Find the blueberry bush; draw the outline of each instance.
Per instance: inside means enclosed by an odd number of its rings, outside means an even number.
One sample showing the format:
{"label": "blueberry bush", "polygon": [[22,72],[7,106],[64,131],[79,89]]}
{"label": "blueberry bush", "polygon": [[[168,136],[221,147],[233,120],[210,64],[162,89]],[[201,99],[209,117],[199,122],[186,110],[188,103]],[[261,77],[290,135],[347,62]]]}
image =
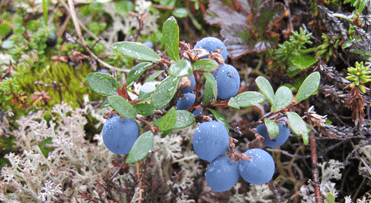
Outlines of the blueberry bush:
{"label": "blueberry bush", "polygon": [[298,202],[367,202],[371,200],[370,95],[370,12],[369,1],[343,0],[322,1],[318,0],[290,1],[268,0],[198,0],[72,1],[27,1],[13,0],[0,3],[0,136],[0,178],[0,201],[5,202]]}

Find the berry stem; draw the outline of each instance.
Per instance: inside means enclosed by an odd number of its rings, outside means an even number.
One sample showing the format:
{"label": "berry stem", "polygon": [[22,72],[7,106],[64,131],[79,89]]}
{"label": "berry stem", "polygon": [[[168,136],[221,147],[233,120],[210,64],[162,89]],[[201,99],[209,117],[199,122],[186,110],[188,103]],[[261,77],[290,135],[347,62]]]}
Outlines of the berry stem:
{"label": "berry stem", "polygon": [[138,117],[136,117],[136,120],[138,120],[144,123],[150,127],[151,132],[153,132],[153,133],[157,131],[159,131],[158,127],[155,126],[150,122],[146,120],[142,119]]}

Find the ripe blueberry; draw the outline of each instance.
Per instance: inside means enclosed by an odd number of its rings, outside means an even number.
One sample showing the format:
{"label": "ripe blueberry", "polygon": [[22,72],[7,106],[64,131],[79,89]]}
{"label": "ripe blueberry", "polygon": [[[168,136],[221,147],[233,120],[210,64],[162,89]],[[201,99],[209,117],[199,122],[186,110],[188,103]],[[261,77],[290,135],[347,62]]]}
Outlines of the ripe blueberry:
{"label": "ripe blueberry", "polygon": [[200,157],[198,158],[208,161],[212,161],[216,158],[222,155],[227,151],[229,144],[229,137],[228,132],[224,126],[224,125],[216,121],[206,122],[200,124],[196,129],[194,133],[193,141],[193,145],[195,153]]}
{"label": "ripe blueberry", "polygon": [[192,106],[195,100],[196,96],[195,94],[191,93],[186,93],[184,94],[185,98],[180,98],[177,102],[177,109],[180,110],[186,110]]}
{"label": "ripe blueberry", "polygon": [[237,94],[240,87],[240,77],[238,72],[232,65],[226,64],[221,64],[219,69],[218,70],[215,74],[215,78],[217,82],[218,93],[218,97],[223,100],[227,100],[236,95]]}
{"label": "ripe blueberry", "polygon": [[230,158],[226,157],[219,157],[211,162],[207,169],[206,174],[206,180],[208,185],[215,191],[220,192],[225,191],[230,189],[235,185],[239,178],[238,164],[234,161],[230,162]]}
{"label": "ripe blueberry", "polygon": [[[213,37],[206,37],[197,42],[195,46],[194,45],[194,49],[197,49],[202,48],[214,53],[216,49],[222,49],[222,51],[220,52],[225,62],[227,58],[227,49],[225,45],[220,39]],[[203,57],[203,59],[206,58],[206,59],[209,57],[205,56],[207,57]]]}
{"label": "ripe blueberry", "polygon": [[[258,125],[257,128],[257,133],[264,137],[265,139],[263,142],[264,145],[270,147],[277,147],[283,145],[287,140],[290,135],[290,130],[286,125],[286,124],[284,121],[285,124],[279,123],[277,123],[279,127],[279,133],[276,137],[272,139],[270,138],[266,128],[265,124]],[[287,119],[287,117],[282,117],[283,119]],[[267,113],[266,115],[268,115]]]}
{"label": "ripe blueberry", "polygon": [[241,159],[239,161],[238,166],[239,172],[242,178],[246,181],[253,184],[263,184],[271,180],[273,176],[275,170],[275,166],[274,161],[271,155],[267,152],[261,149],[250,149],[243,154],[247,156],[248,156],[249,160],[245,161]]}
{"label": "ripe blueberry", "polygon": [[190,87],[182,88],[180,90],[183,94],[192,91],[196,84],[195,78],[193,74],[191,76],[187,76],[191,81],[191,85]]}
{"label": "ripe blueberry", "polygon": [[139,136],[139,129],[136,122],[133,120],[126,118],[123,121],[120,116],[114,116],[108,120],[104,125],[102,130],[103,140],[106,147],[112,152],[116,154],[128,154],[130,151],[134,143]]}
{"label": "ripe blueberry", "polygon": [[[191,93],[186,93],[184,94],[185,98],[180,98],[177,102],[177,110],[188,110],[193,104],[195,100],[196,96],[195,94]],[[203,108],[201,109],[195,109],[193,113],[193,114],[197,116],[198,115],[202,113],[203,109]]]}

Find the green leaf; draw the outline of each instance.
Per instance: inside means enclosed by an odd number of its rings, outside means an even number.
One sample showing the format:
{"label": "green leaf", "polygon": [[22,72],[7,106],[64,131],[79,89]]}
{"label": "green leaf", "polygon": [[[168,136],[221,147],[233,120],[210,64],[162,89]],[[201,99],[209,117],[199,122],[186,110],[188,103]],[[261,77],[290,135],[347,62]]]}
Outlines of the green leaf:
{"label": "green leaf", "polygon": [[159,129],[162,131],[171,130],[177,121],[177,116],[175,108],[173,107],[164,115],[159,126]]}
{"label": "green leaf", "polygon": [[117,113],[126,118],[133,119],[133,121],[136,117],[136,112],[133,106],[126,100],[123,97],[119,96],[111,96],[107,98],[111,106]]}
{"label": "green leaf", "polygon": [[160,84],[156,89],[156,91],[152,98],[152,102],[156,110],[157,109],[161,109],[167,105],[171,100],[175,94],[177,90],[179,83],[180,79],[181,78],[177,77],[170,76],[168,77],[160,83]]}
{"label": "green leaf", "polygon": [[258,92],[252,91],[246,91],[248,92],[244,92],[234,97],[231,97],[228,103],[228,106],[238,109],[241,107],[250,107],[254,105],[255,104],[262,103],[266,100],[265,99],[264,95]]}
{"label": "green leaf", "polygon": [[301,72],[302,71],[295,66],[296,65],[291,65],[291,66],[287,68],[286,73],[289,77],[293,77]]}
{"label": "green leaf", "polygon": [[87,77],[87,81],[91,89],[97,93],[103,96],[106,96],[117,95],[117,87],[121,85],[111,76],[107,74],[101,73],[95,72],[97,73],[90,73]]}
{"label": "green leaf", "polygon": [[143,104],[137,104],[133,105],[133,106],[138,114],[144,115],[145,116],[149,116],[153,114],[154,112],[154,108],[152,104],[145,103]]}
{"label": "green leaf", "polygon": [[132,11],[134,10],[134,6],[132,2],[130,1],[119,1],[117,2],[116,3],[115,10],[119,12],[120,13],[127,14],[130,12],[128,11]]}
{"label": "green leaf", "polygon": [[227,120],[222,114],[215,110],[208,108],[207,108],[214,116],[218,122],[222,123],[229,133],[229,125]]}
{"label": "green leaf", "polygon": [[166,136],[171,135],[171,130],[167,130],[169,131],[163,131],[162,135],[161,133],[161,138],[165,138]]}
{"label": "green leaf", "polygon": [[160,117],[160,118],[155,119],[157,120],[152,121],[152,124],[158,127],[160,124],[163,118],[164,117]]}
{"label": "green leaf", "polygon": [[314,72],[308,76],[303,82],[299,89],[297,94],[295,100],[299,102],[308,98],[309,97],[318,90],[319,85],[320,81],[320,73],[318,72]]}
{"label": "green leaf", "polygon": [[291,104],[293,99],[293,95],[291,91],[288,87],[284,86],[281,86],[276,92],[275,97],[276,111],[280,110],[286,107]]}
{"label": "green leaf", "polygon": [[160,62],[162,58],[158,55],[151,49],[141,43],[124,41],[125,42],[118,42],[111,45],[112,49],[124,55],[138,60],[145,61],[155,61]]}
{"label": "green leaf", "polygon": [[209,102],[213,97],[213,91],[212,84],[208,81],[206,79],[204,90],[204,94],[203,103],[205,104],[209,103]]}
{"label": "green leaf", "polygon": [[268,80],[261,76],[259,76],[255,81],[259,89],[266,98],[268,99],[272,106],[272,110],[270,111],[275,111],[275,97],[273,89],[271,85]]}
{"label": "green leaf", "polygon": [[212,96],[215,98],[217,98],[217,82],[214,77],[211,73],[204,73],[204,76],[206,79],[210,84],[212,88]]}
{"label": "green leaf", "polygon": [[153,63],[147,62],[142,62],[136,65],[136,66],[132,68],[128,74],[126,81],[126,84],[129,84],[134,81],[142,75],[152,64]]}
{"label": "green leaf", "polygon": [[307,68],[308,68],[314,64],[318,61],[317,59],[309,55],[305,54],[300,54],[298,55],[293,57],[291,61],[298,69],[303,70]]}
{"label": "green leaf", "polygon": [[131,150],[130,151],[126,160],[126,163],[134,163],[139,161],[146,157],[150,150],[153,146],[154,142],[154,135],[151,131],[147,131],[147,132],[141,135],[135,142]]}
{"label": "green leaf", "polygon": [[176,122],[172,128],[173,129],[180,129],[185,128],[191,125],[195,122],[195,118],[193,114],[193,113],[190,112],[185,110],[177,110],[176,112],[177,118]]}
{"label": "green leaf", "polygon": [[192,67],[191,63],[187,60],[178,60],[171,64],[171,65],[169,69],[169,74],[175,77],[179,77],[188,76],[192,75]]}
{"label": "green leaf", "polygon": [[10,28],[8,24],[4,23],[2,24],[0,24],[0,34],[4,36],[5,36],[10,32]]}
{"label": "green leaf", "polygon": [[349,40],[345,42],[341,45],[342,49],[345,49],[351,47],[353,43],[351,42],[354,40]]}
{"label": "green leaf", "polygon": [[265,124],[267,129],[267,131],[270,137],[276,137],[279,133],[279,128],[278,124],[274,121],[269,119],[264,119]]}
{"label": "green leaf", "polygon": [[164,44],[168,55],[175,61],[179,60],[179,28],[176,19],[172,16],[165,21],[165,22],[162,29],[163,39]]}
{"label": "green leaf", "polygon": [[100,107],[100,109],[106,108],[106,107],[110,106],[109,102],[107,101],[103,103]]}
{"label": "green leaf", "polygon": [[192,64],[194,71],[204,71],[209,72],[213,71],[217,69],[219,65],[216,61],[208,59],[202,59],[197,61]]}
{"label": "green leaf", "polygon": [[335,197],[332,193],[328,192],[330,193],[327,193],[326,197],[326,201],[329,203],[335,203]]}
{"label": "green leaf", "polygon": [[139,92],[138,98],[146,99],[147,98],[151,96],[156,89],[156,82],[147,82],[143,84]]}
{"label": "green leaf", "polygon": [[309,141],[308,130],[306,126],[306,124],[298,114],[294,112],[286,112],[289,122],[289,123],[290,128],[294,134],[298,136],[302,136],[304,144],[307,145]]}
{"label": "green leaf", "polygon": [[43,14],[44,20],[45,25],[47,25],[48,19],[48,0],[43,0],[42,3]]}
{"label": "green leaf", "polygon": [[184,18],[188,16],[188,10],[184,8],[176,8],[172,13],[175,17],[182,18]]}
{"label": "green leaf", "polygon": [[164,70],[160,71],[158,71],[149,76],[145,81],[146,82],[150,82],[156,79],[160,74],[164,72]]}

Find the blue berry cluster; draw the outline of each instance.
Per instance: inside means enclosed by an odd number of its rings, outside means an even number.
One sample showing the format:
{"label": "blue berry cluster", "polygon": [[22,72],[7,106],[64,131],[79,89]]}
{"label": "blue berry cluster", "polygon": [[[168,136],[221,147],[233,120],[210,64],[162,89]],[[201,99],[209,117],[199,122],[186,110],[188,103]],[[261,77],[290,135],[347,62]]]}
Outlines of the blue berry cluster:
{"label": "blue berry cluster", "polygon": [[[240,87],[240,77],[238,71],[232,65],[226,64],[221,64],[218,70],[215,72],[213,74],[217,82],[218,92],[218,98],[223,100],[227,100],[236,95]],[[220,39],[213,37],[206,37],[197,42],[193,49],[198,49],[202,48],[210,52],[210,54],[215,53],[218,49],[225,62],[227,58],[227,49],[224,43]],[[192,93],[190,93],[193,89],[195,87],[196,83],[194,75],[188,76],[191,81],[191,86],[186,88],[181,88],[180,91],[184,94],[185,98],[182,98],[177,101],[177,110],[186,110],[191,107],[195,100],[195,95]],[[193,115],[200,115],[203,109],[193,111]],[[209,56],[205,56],[199,59],[207,59]]]}
{"label": "blue berry cluster", "polygon": [[221,192],[231,189],[236,183],[240,176],[246,181],[253,184],[262,184],[271,180],[273,176],[275,169],[274,161],[270,154],[261,149],[250,149],[243,154],[247,157],[246,161],[241,159],[237,162],[233,160],[231,161],[229,157],[223,157],[222,155],[228,150],[229,142],[229,137],[228,132],[222,123],[215,121],[201,123],[194,132],[193,143],[194,150],[198,157],[201,159],[211,162],[206,171],[206,179],[207,183],[214,191]]}

